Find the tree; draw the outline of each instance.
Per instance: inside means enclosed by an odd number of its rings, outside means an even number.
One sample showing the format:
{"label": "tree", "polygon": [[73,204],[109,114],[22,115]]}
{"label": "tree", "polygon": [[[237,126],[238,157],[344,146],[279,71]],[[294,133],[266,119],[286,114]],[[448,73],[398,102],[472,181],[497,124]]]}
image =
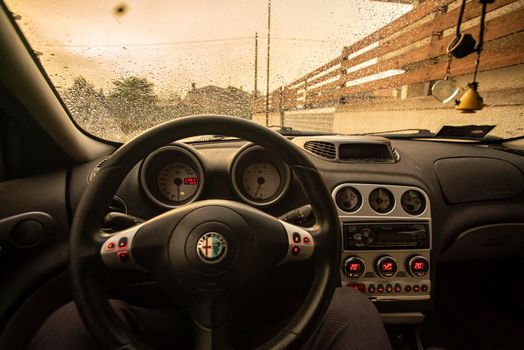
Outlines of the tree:
{"label": "tree", "polygon": [[87,114],[93,109],[93,107],[99,103],[103,95],[97,93],[93,84],[89,82],[83,76],[79,76],[74,79],[72,86],[68,88],[65,97],[67,103],[69,108],[82,115]]}
{"label": "tree", "polygon": [[131,134],[138,131],[146,129],[152,125],[152,120],[156,112],[156,105],[157,97],[154,91],[154,84],[148,81],[147,78],[142,78],[135,75],[130,77],[123,77],[116,80],[112,81],[114,87],[110,94],[110,100],[113,113],[119,120],[120,126],[125,133]]}
{"label": "tree", "polygon": [[115,99],[118,99],[133,106],[144,105],[149,105],[156,101],[157,97],[154,91],[154,84],[148,81],[147,78],[142,78],[135,76],[121,78],[113,81],[114,89],[110,96]]}
{"label": "tree", "polygon": [[75,120],[79,125],[87,131],[103,138],[114,140],[121,139],[123,134],[121,129],[116,123],[110,112],[106,98],[102,90],[96,91],[95,86],[84,77],[80,76],[74,78],[73,83],[66,91],[64,95],[64,101]]}

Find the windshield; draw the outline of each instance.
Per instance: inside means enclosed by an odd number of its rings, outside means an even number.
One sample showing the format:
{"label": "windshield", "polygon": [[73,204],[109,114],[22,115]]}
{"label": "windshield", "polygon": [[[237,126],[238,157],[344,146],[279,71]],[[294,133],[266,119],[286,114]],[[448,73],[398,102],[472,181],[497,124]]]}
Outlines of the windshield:
{"label": "windshield", "polygon": [[[473,78],[476,55],[449,61],[446,48],[454,37],[461,1],[437,0],[416,1],[360,0],[307,1],[301,0],[159,1],[128,1],[8,0],[7,5],[73,118],[81,128],[99,137],[113,141],[123,142],[152,126],[177,117],[208,113],[224,114],[250,119],[273,128],[297,132],[329,132],[347,134],[380,133],[391,131],[424,129],[428,134],[437,132],[444,126],[480,125],[493,127],[489,135],[506,138],[524,135],[524,54],[523,1],[499,0],[487,6],[486,31],[476,79],[484,108],[476,113],[459,113],[454,100],[462,97]],[[478,1],[469,1],[463,16],[462,31],[478,39],[481,7]],[[431,96],[435,83],[445,77],[449,62],[448,81],[455,81],[460,91],[445,104]]]}

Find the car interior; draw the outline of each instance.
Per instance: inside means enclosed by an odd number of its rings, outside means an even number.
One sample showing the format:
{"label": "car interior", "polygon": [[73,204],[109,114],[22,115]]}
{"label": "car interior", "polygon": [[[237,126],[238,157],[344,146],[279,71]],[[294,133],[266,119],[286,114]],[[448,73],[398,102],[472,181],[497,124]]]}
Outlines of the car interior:
{"label": "car interior", "polygon": [[[246,52],[223,43],[207,32],[209,42],[201,41],[195,26],[194,43],[142,45],[166,24],[188,16],[185,26],[209,6],[219,18],[198,25],[241,29],[250,14],[251,2],[235,2],[232,12],[221,12],[214,2],[180,4],[168,9],[139,3],[109,1],[75,7],[75,2],[55,1],[51,5],[11,0],[0,2],[0,350],[25,349],[51,314],[73,301],[89,333],[102,349],[167,348],[159,339],[137,339],[116,317],[110,302],[117,299],[142,308],[168,310],[179,315],[176,325],[190,340],[169,346],[179,349],[298,349],[319,325],[336,290],[351,288],[366,296],[378,311],[393,349],[524,349],[524,195],[524,2],[507,0],[345,1],[344,27],[353,12],[362,29],[353,41],[325,40],[340,55],[334,60],[297,53],[307,66],[279,52],[279,44],[289,44],[278,31],[281,11],[307,36],[307,14],[332,6],[324,3],[295,8],[296,2],[260,1],[262,31],[245,42]],[[155,70],[137,58],[165,54],[165,47],[182,51],[169,65],[195,65],[195,77],[184,82],[187,92],[174,97],[160,79],[183,80],[183,75],[170,70],[142,78]],[[195,63],[209,46],[234,57],[224,64],[220,54],[202,65]],[[255,86],[247,92],[234,79],[242,74],[251,85],[254,59]],[[384,23],[367,18],[367,6],[384,11]],[[142,25],[147,29],[124,36],[130,26],[111,34],[113,26]],[[360,81],[392,66],[403,72]],[[101,40],[100,46],[90,47],[75,42],[80,37]],[[91,21],[86,27],[59,27],[63,16],[65,23]],[[274,71],[287,71],[270,83],[270,53]],[[325,23],[318,20],[310,29],[320,37]],[[361,65],[369,54],[382,55],[371,65]],[[148,17],[146,22],[126,23],[133,16]],[[220,79],[211,77],[214,69],[223,71]],[[263,86],[267,53],[267,90]],[[92,12],[111,23],[91,19]],[[302,42],[317,45],[310,35]],[[145,7],[155,8],[156,18]]]}

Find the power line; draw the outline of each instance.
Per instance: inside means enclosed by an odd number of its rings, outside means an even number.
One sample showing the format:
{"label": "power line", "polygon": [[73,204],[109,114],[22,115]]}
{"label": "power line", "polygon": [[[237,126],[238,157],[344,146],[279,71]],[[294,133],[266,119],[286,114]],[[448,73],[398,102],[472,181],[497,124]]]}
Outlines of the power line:
{"label": "power line", "polygon": [[[251,37],[233,37],[233,38],[198,40],[180,41],[166,42],[148,43],[126,44],[100,44],[96,45],[86,44],[41,44],[37,47],[53,47],[76,48],[122,48],[145,47],[166,47],[182,45],[192,45],[238,41],[250,41],[254,39]],[[284,37],[272,37],[271,40],[306,42],[324,43],[343,44],[347,44],[347,41],[337,40],[331,40],[308,38]],[[259,36],[259,39],[267,39],[267,36]]]}

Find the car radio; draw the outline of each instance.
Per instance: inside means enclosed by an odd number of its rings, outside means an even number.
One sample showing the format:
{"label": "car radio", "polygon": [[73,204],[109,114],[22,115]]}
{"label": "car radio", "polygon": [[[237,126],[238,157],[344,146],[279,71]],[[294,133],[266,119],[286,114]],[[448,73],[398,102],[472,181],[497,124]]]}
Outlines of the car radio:
{"label": "car radio", "polygon": [[429,227],[427,223],[410,222],[394,223],[362,223],[344,222],[342,228],[343,228],[344,250],[376,250],[399,249],[428,249],[430,245]]}

